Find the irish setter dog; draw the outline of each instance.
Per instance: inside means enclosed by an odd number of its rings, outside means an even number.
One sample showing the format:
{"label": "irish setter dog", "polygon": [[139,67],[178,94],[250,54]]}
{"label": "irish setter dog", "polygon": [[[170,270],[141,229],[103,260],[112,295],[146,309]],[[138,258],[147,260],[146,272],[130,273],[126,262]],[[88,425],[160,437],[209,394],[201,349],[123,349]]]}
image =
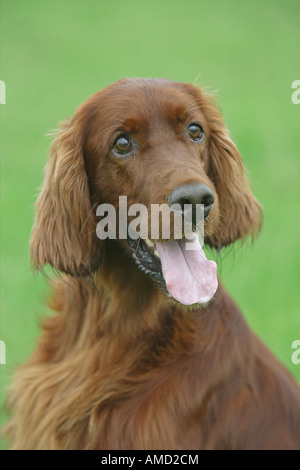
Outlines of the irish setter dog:
{"label": "irish setter dog", "polygon": [[[33,266],[42,270],[49,263],[58,275],[53,283],[53,297],[50,304],[55,314],[43,320],[41,337],[31,359],[18,370],[8,395],[8,404],[11,416],[5,431],[12,449],[192,450],[205,449],[300,449],[300,390],[295,380],[251,331],[237,306],[218,281],[215,262],[207,260],[193,223],[191,232],[196,248],[189,251],[184,244],[187,238],[177,239],[171,222],[170,240],[145,238],[135,240],[130,236],[101,239],[97,236],[97,207],[104,203],[112,205],[119,215],[119,196],[127,196],[127,205],[142,204],[150,210],[152,204],[179,204],[183,221],[186,206],[194,211],[197,204],[204,206],[204,245],[219,250],[239,239],[256,235],[261,223],[261,207],[250,190],[241,157],[212,99],[197,87],[164,79],[123,79],[97,93],[77,109],[72,119],[63,123],[51,147],[43,186],[36,204],[36,218],[31,239],[31,255]],[[242,275],[249,275],[239,266]]]}

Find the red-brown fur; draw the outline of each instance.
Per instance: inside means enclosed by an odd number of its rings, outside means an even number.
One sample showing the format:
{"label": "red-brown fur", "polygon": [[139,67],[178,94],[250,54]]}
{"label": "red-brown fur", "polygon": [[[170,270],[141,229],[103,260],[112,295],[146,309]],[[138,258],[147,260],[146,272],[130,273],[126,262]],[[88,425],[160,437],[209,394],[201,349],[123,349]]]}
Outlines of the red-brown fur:
{"label": "red-brown fur", "polygon": [[[261,209],[249,188],[240,154],[230,139],[221,115],[209,97],[194,86],[162,80],[125,79],[96,94],[79,108],[72,119],[64,123],[51,148],[43,187],[37,202],[37,213],[31,241],[31,253],[34,266],[41,268],[47,263],[68,275],[53,282],[54,295],[51,305],[56,314],[43,321],[43,331],[36,349],[29,361],[18,371],[9,393],[8,402],[12,416],[5,429],[12,449],[300,449],[300,391],[295,381],[250,330],[238,308],[221,285],[207,306],[190,309],[170,299],[161,288],[137,268],[125,241],[97,239],[95,207],[104,201],[118,206],[118,195],[128,196],[128,205],[137,202],[147,205],[166,202],[168,194],[179,185],[195,182],[205,183],[215,194],[215,202],[205,226],[205,242],[218,249],[254,233],[260,228]],[[119,161],[110,150],[116,136],[123,127],[140,143],[135,157]],[[202,122],[206,137],[203,146],[194,145],[183,133],[186,121]]]}

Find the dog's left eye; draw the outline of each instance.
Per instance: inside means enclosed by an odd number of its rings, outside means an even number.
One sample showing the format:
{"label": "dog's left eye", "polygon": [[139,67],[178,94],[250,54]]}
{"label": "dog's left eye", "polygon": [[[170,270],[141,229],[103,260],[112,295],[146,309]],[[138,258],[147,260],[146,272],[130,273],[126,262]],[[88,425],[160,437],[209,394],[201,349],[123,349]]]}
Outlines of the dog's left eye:
{"label": "dog's left eye", "polygon": [[127,135],[121,135],[116,139],[114,143],[113,148],[116,153],[120,155],[125,155],[129,153],[131,151],[132,147],[132,143],[130,139]]}
{"label": "dog's left eye", "polygon": [[201,125],[195,123],[191,123],[188,127],[188,131],[189,135],[193,141],[200,141],[204,137],[204,133],[203,129]]}

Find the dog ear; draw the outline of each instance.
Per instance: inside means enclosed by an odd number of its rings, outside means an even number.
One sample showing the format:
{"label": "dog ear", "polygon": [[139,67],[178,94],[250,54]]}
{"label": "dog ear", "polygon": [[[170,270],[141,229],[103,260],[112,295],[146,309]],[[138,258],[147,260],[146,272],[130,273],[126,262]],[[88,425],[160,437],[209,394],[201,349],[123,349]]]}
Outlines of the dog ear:
{"label": "dog ear", "polygon": [[222,115],[218,110],[211,96],[201,91],[198,87],[184,84],[184,88],[194,99],[203,113],[208,124],[207,148],[208,168],[208,174],[216,189],[218,195],[220,208],[220,221],[218,233],[211,237],[207,240],[208,244],[217,248],[228,245],[239,239],[245,239],[249,234],[253,238],[259,230],[261,226],[262,214],[262,210],[260,205],[254,196],[250,188],[242,158],[237,148],[230,138],[228,130],[224,122]]}
{"label": "dog ear", "polygon": [[85,170],[81,139],[81,132],[74,118],[73,120],[63,123],[59,132],[50,149],[49,159],[46,166],[43,186],[36,203],[36,218],[32,233],[30,246],[32,265],[37,268],[43,268],[45,264],[49,264],[56,269],[75,276],[87,274],[95,270],[95,261],[99,260],[95,215],[92,209],[87,176]]}
{"label": "dog ear", "polygon": [[207,97],[203,110],[209,125],[208,148],[209,176],[214,184],[219,197],[220,211],[220,232],[211,240],[211,244],[219,248],[227,245],[238,239],[244,239],[248,235],[254,236],[261,227],[262,211],[260,205],[254,196],[250,188],[242,158],[236,146],[231,140],[222,116],[213,103]]}

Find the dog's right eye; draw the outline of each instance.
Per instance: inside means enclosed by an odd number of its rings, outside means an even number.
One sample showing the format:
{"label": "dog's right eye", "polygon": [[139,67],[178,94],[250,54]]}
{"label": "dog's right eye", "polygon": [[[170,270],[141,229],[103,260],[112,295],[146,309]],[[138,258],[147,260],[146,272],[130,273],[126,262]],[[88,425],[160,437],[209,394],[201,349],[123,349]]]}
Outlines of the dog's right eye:
{"label": "dog's right eye", "polygon": [[131,151],[132,147],[132,143],[130,139],[127,135],[120,135],[115,141],[113,146],[113,150],[118,154],[121,155],[125,155],[129,153]]}

